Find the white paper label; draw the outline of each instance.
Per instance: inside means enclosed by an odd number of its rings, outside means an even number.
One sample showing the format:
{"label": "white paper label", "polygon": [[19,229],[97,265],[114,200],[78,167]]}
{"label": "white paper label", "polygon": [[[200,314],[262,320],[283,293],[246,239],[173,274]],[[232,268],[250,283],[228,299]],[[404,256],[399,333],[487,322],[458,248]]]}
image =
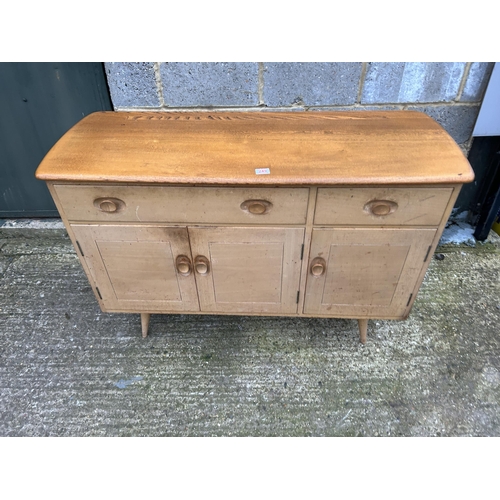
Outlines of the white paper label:
{"label": "white paper label", "polygon": [[260,169],[255,169],[255,174],[257,175],[270,174],[270,168],[258,168]]}

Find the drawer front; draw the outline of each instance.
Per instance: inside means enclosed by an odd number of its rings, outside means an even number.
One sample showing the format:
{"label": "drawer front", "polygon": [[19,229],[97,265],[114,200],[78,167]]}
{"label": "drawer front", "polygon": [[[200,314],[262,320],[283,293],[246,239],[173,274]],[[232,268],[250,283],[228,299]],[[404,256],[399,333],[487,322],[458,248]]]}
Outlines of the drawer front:
{"label": "drawer front", "polygon": [[71,221],[127,222],[192,223],[215,224],[234,223],[263,225],[272,224],[305,224],[309,192],[309,188],[260,188],[145,186],[87,185],[73,185],[55,184],[54,188],[67,218]]}
{"label": "drawer front", "polygon": [[375,188],[318,188],[314,225],[371,225],[436,226],[440,223],[454,188]]}

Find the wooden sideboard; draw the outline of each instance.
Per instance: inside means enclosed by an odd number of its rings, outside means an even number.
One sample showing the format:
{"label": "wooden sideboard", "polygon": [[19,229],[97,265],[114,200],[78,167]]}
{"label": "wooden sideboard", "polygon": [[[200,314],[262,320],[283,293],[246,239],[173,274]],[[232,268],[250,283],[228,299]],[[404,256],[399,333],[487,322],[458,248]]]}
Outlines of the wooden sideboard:
{"label": "wooden sideboard", "polygon": [[59,140],[37,168],[36,178],[46,181],[103,312],[141,313],[143,337],[147,335],[150,313],[274,315],[349,318],[358,319],[361,343],[366,341],[368,319],[405,319],[409,314],[431,258],[463,183],[472,182],[474,173],[458,146],[436,122],[422,113],[408,111],[360,112],[100,112],[85,117]]}

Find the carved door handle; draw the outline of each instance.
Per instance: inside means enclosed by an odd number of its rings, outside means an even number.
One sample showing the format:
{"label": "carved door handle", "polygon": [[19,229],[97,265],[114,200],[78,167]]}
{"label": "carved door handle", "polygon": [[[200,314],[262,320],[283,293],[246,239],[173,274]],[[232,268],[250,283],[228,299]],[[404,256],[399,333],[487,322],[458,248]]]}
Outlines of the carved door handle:
{"label": "carved door handle", "polygon": [[190,275],[192,271],[192,267],[190,259],[187,256],[183,255],[179,255],[176,259],[176,268],[178,273],[183,276],[188,276]]}
{"label": "carved door handle", "polygon": [[373,200],[369,202],[364,206],[364,211],[376,216],[385,216],[395,212],[398,207],[398,203],[388,200]]}
{"label": "carved door handle", "polygon": [[323,275],[325,273],[326,269],[326,263],[324,259],[320,257],[316,257],[316,258],[312,260],[311,264],[310,269],[311,274],[315,277],[319,277]]}
{"label": "carved door handle", "polygon": [[124,201],[119,199],[110,197],[111,198],[98,198],[94,200],[94,206],[103,212],[109,213],[113,213],[121,211],[126,206]]}
{"label": "carved door handle", "polygon": [[268,213],[272,207],[272,203],[265,200],[245,200],[240,206],[241,209],[249,213],[256,215],[262,215]]}
{"label": "carved door handle", "polygon": [[210,269],[209,262],[207,258],[203,256],[197,256],[194,261],[194,266],[197,273],[201,275],[206,275],[209,273]]}

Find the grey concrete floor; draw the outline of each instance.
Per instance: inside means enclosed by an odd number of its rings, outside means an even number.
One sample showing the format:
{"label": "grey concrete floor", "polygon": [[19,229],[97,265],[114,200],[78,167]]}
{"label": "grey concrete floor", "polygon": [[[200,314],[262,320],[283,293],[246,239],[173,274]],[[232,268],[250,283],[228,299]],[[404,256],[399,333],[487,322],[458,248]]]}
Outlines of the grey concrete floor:
{"label": "grey concrete floor", "polygon": [[139,315],[101,313],[69,240],[62,229],[0,230],[0,436],[500,436],[500,245],[495,234],[487,244],[439,246],[443,260],[433,259],[408,321],[370,321],[368,341],[364,347],[358,343],[357,322],[349,320],[222,316],[152,315],[149,338],[141,339]]}

